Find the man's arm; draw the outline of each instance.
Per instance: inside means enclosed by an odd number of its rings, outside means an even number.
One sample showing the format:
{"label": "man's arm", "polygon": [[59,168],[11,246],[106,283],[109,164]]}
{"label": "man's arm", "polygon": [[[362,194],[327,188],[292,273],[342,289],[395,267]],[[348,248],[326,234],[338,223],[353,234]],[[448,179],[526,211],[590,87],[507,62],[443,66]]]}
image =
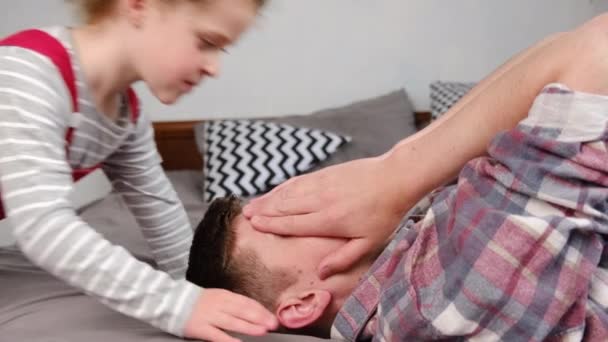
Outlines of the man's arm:
{"label": "man's arm", "polygon": [[528,112],[534,99],[543,87],[552,82],[561,82],[576,90],[603,93],[608,87],[603,84],[608,77],[607,47],[608,15],[603,15],[592,20],[573,31],[554,35],[540,42],[512,59],[484,80],[467,96],[442,118],[414,136],[405,139],[381,157],[359,160],[327,168],[314,173],[294,178],[276,188],[268,194],[251,202],[243,211],[256,229],[283,235],[351,237],[347,244],[324,259],[319,267],[322,278],[349,267],[384,244],[404,214],[426,194],[453,178],[466,162],[485,153],[488,143],[497,133],[514,127]]}
{"label": "man's arm", "polygon": [[[405,207],[410,206],[433,189],[454,178],[466,162],[485,153],[488,143],[497,133],[512,128],[527,115],[534,99],[543,87],[552,82],[563,83],[574,90],[604,93],[608,87],[608,15],[602,15],[581,26],[574,31],[552,35],[514,57],[483,80],[444,115],[418,134],[403,140],[385,155],[387,172],[392,172],[401,183],[397,188],[402,190],[397,199]],[[405,174],[401,173],[405,166],[409,171]]]}

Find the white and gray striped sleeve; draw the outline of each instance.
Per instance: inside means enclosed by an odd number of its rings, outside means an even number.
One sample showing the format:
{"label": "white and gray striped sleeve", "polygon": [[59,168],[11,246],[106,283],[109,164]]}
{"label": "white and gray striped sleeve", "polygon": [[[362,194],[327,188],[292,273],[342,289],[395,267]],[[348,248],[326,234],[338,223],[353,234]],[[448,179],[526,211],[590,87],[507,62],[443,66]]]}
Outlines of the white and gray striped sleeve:
{"label": "white and gray striped sleeve", "polygon": [[141,227],[144,236],[160,269],[165,271],[175,278],[183,278],[187,267],[189,252],[193,235],[191,225],[183,206],[161,166],[162,161],[155,144],[153,127],[150,122],[145,116],[141,115],[138,120],[134,133],[130,135],[122,146],[104,162],[104,170],[112,182],[115,189],[120,193]]}
{"label": "white and gray striped sleeve", "polygon": [[30,51],[17,48],[0,48],[0,189],[6,213],[14,228],[14,234],[21,249],[33,262],[71,285],[81,289],[117,311],[147,322],[168,332],[180,336],[200,292],[199,288],[183,280],[174,280],[164,272],[155,270],[148,265],[137,260],[121,247],[112,245],[78,217],[67,197],[72,187],[71,170],[65,159],[64,138],[68,118],[71,114],[69,96],[63,81],[54,66],[46,58]]}

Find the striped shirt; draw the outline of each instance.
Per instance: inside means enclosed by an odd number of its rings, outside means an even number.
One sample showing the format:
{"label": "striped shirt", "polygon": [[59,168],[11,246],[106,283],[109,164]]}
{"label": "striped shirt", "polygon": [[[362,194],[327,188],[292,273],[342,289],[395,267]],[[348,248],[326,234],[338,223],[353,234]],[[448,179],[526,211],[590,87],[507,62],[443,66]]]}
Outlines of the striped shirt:
{"label": "striped shirt", "polygon": [[[16,47],[0,47],[0,189],[7,217],[11,220],[18,246],[33,262],[59,278],[93,296],[113,309],[151,324],[180,337],[201,289],[183,279],[193,232],[185,211],[160,165],[161,159],[156,149],[152,125],[144,115],[140,116],[134,125],[130,119],[129,110],[123,105],[119,119],[113,121],[97,111],[78,59],[72,48],[71,34],[67,28],[57,27],[44,30],[60,40],[71,56],[78,91],[80,114],[72,113],[71,98],[64,81],[54,64],[46,57],[32,51]],[[67,196],[72,188],[71,168],[90,168],[100,163],[117,191],[121,194],[140,226],[160,270],[156,270],[131,256],[124,248],[111,244],[79,218]],[[74,117],[79,118],[66,161],[65,134]]]}

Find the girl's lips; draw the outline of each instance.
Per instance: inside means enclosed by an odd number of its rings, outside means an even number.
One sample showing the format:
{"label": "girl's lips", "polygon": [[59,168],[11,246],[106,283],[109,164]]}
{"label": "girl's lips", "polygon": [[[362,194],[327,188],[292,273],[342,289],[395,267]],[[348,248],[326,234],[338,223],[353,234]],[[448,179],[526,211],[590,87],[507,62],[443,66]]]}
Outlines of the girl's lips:
{"label": "girl's lips", "polygon": [[183,83],[184,87],[184,91],[188,92],[196,85],[193,82],[185,81]]}

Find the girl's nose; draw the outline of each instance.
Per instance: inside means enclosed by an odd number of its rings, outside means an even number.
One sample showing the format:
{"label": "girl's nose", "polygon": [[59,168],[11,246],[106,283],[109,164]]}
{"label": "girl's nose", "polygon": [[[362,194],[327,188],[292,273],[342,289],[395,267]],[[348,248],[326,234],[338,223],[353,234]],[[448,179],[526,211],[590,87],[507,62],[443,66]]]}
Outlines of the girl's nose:
{"label": "girl's nose", "polygon": [[219,53],[215,53],[213,54],[205,57],[205,58],[201,66],[200,72],[202,77],[204,76],[217,77],[219,74]]}

